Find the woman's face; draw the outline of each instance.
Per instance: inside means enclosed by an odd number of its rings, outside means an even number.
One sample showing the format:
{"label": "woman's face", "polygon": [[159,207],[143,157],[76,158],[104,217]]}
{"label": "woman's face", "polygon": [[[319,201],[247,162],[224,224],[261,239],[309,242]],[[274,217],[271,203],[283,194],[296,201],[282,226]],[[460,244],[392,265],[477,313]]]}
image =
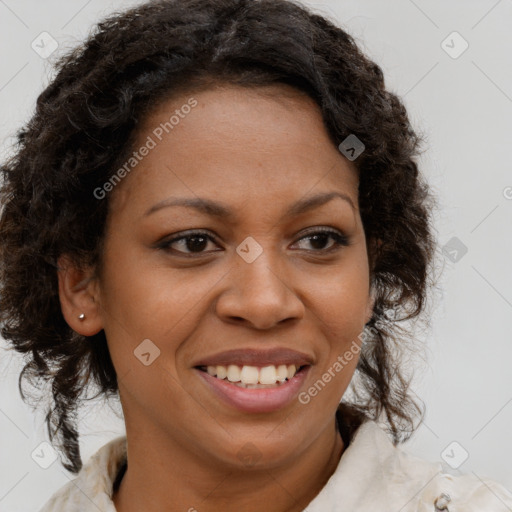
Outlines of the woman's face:
{"label": "woman's face", "polygon": [[[98,293],[99,312],[117,374],[128,435],[163,440],[202,457],[206,463],[243,466],[250,456],[269,466],[292,461],[325,432],[333,433],[334,414],[356,368],[360,334],[371,315],[368,260],[364,232],[358,208],[358,175],[354,165],[343,157],[328,136],[315,102],[286,86],[253,89],[228,87],[175,98],[159,106],[139,129],[136,149],[146,146],[125,178],[113,188]],[[282,367],[294,364],[305,367],[290,380],[255,390],[221,380],[223,365],[235,381],[239,370],[248,380],[284,379]],[[210,374],[198,366],[211,366]]]}

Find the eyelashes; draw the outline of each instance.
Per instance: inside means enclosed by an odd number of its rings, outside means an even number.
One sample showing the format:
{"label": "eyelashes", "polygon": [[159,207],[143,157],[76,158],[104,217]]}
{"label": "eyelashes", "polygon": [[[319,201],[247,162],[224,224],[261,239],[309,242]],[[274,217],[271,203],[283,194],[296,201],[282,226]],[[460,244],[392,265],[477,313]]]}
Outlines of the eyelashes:
{"label": "eyelashes", "polygon": [[348,246],[348,238],[344,235],[336,231],[325,229],[317,229],[300,238],[298,242],[305,240],[316,243],[316,242],[330,239],[334,240],[334,244],[333,244],[327,248],[314,249],[313,252],[328,253],[338,249],[342,246]]}
{"label": "eyelashes", "polygon": [[[164,239],[155,246],[159,249],[165,250],[179,256],[188,257],[198,257],[216,252],[223,249],[218,249],[211,251],[204,250],[211,243],[218,246],[217,239],[209,233],[204,231],[197,230],[195,231],[185,232],[175,237]],[[323,246],[310,249],[303,249],[316,255],[329,254],[339,250],[344,246],[349,246],[349,240],[347,236],[339,232],[329,228],[314,228],[296,241],[294,245],[305,241],[313,246],[318,245]],[[327,248],[323,247],[330,239],[333,241]],[[172,247],[179,247],[186,250],[180,250]]]}

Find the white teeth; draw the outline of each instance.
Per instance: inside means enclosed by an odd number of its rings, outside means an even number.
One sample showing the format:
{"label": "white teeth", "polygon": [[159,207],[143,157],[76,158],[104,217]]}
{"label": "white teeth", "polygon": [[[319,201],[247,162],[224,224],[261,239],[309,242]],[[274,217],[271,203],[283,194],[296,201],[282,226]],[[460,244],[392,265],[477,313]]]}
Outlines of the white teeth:
{"label": "white teeth", "polygon": [[274,366],[268,366],[261,368],[259,371],[259,382],[262,384],[275,384],[277,379],[276,376],[276,367]]}
{"label": "white teeth", "polygon": [[207,373],[220,379],[229,381],[233,383],[237,383],[251,387],[258,384],[267,385],[273,385],[284,382],[287,378],[289,380],[293,378],[297,371],[296,365],[282,365],[277,366],[271,365],[259,368],[255,366],[244,365],[244,366],[233,365],[225,366],[207,366]]}
{"label": "white teeth", "polygon": [[279,365],[277,368],[276,377],[278,381],[283,382],[285,381],[288,376],[288,371],[287,366],[283,364],[284,365]]}
{"label": "white teeth", "polygon": [[261,378],[259,377],[259,372],[257,367],[251,366],[243,366],[240,375],[240,381],[245,384],[257,384],[260,378],[260,383],[267,383],[265,382],[261,382]]}
{"label": "white teeth", "polygon": [[238,382],[242,379],[240,377],[241,371],[239,367],[235,365],[229,365],[227,369],[227,379],[231,382]]}
{"label": "white teeth", "polygon": [[218,367],[213,367],[215,372],[214,375],[215,375],[220,379],[225,379],[227,376],[227,371],[226,367],[222,366],[216,366]]}

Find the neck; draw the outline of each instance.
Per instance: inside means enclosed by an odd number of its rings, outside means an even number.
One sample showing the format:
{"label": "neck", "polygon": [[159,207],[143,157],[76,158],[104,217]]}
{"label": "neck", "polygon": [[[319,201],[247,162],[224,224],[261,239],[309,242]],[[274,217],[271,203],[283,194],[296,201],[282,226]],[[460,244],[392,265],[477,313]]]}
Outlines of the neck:
{"label": "neck", "polygon": [[[127,427],[128,451],[128,466],[119,488],[112,498],[117,512],[133,512],[142,510],[146,512],[167,511],[211,512],[224,509],[243,510],[247,512],[301,512],[321,490],[335,471],[345,447],[340,435],[333,423],[326,431],[321,433],[315,441],[293,461],[282,466],[257,470],[241,467],[222,467],[218,464],[212,464],[164,438],[159,443],[156,436],[138,435],[131,436]],[[153,440],[148,447],[148,439]]]}

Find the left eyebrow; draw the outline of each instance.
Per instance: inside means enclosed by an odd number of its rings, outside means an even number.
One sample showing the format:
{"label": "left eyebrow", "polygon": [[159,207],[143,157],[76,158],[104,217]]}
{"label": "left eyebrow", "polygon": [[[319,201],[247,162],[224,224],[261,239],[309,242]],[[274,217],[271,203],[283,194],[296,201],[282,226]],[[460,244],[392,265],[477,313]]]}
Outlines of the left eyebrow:
{"label": "left eyebrow", "polygon": [[[223,219],[233,219],[234,215],[226,205],[204,198],[173,198],[171,197],[160,202],[151,207],[145,214],[146,217],[163,208],[177,206],[181,206],[195,209],[205,214]],[[284,216],[289,217],[301,214],[323,205],[335,198],[339,198],[349,203],[353,210],[357,210],[350,196],[340,192],[330,192],[328,193],[321,193],[301,199],[289,207]]]}
{"label": "left eyebrow", "polygon": [[349,195],[339,192],[331,192],[329,193],[319,193],[315,195],[304,198],[295,203],[289,208],[285,214],[285,217],[288,217],[301,214],[323,205],[335,198],[339,198],[349,203],[353,210],[356,210],[354,203]]}

